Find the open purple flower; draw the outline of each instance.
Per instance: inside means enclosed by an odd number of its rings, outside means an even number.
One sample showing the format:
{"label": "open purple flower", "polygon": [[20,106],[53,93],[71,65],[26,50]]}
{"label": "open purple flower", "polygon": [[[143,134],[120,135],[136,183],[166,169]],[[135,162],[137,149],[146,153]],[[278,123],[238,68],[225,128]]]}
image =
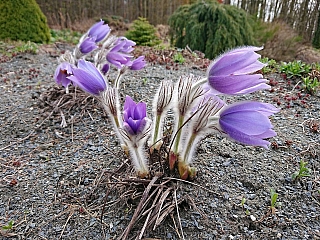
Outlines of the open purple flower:
{"label": "open purple flower", "polygon": [[129,63],[128,65],[131,70],[140,70],[145,67],[146,63],[144,59],[145,57],[146,56],[141,56]]}
{"label": "open purple flower", "polygon": [[124,37],[122,37],[117,40],[114,47],[108,52],[106,57],[107,61],[115,66],[120,69],[121,67],[122,69],[123,65],[130,65],[131,63],[130,61],[132,57],[132,55],[128,54],[133,50],[133,46],[136,44],[133,41],[129,40]]}
{"label": "open purple flower", "polygon": [[230,137],[235,140],[246,145],[261,146],[267,149],[270,144],[269,142],[263,139],[270,138],[276,136],[276,133],[272,129],[273,127],[268,117],[273,114],[278,112],[279,110],[270,104],[250,101],[245,101],[229,105],[223,109],[220,114],[219,124],[222,130]]}
{"label": "open purple flower", "polygon": [[69,76],[68,79],[72,81],[74,85],[78,86],[83,90],[91,94],[95,95],[99,95],[100,93],[101,92],[105,90],[107,86],[103,76],[102,75],[96,67],[90,62],[80,59],[78,63],[78,68],[74,69],[73,72],[73,76]]}
{"label": "open purple flower", "polygon": [[69,85],[71,81],[67,78],[73,74],[73,68],[71,64],[67,62],[61,62],[63,63],[59,64],[55,71],[54,78],[57,83],[58,84],[64,86],[65,88]]}
{"label": "open purple flower", "polygon": [[125,129],[128,133],[132,135],[136,135],[142,132],[145,128],[147,119],[146,114],[146,103],[143,102],[135,103],[130,96],[126,96],[126,99],[124,105],[124,111],[123,116],[124,120],[123,125]]}
{"label": "open purple flower", "polygon": [[94,50],[98,48],[97,44],[96,46],[95,38],[89,37],[88,37],[80,44],[79,48],[80,52],[84,54],[87,54]]}
{"label": "open purple flower", "polygon": [[91,37],[95,38],[95,41],[96,43],[99,42],[105,38],[110,31],[110,28],[107,23],[106,25],[102,19],[101,21],[96,23],[90,28],[88,32],[88,36]]}
{"label": "open purple flower", "polygon": [[136,44],[134,41],[130,40],[125,37],[119,37],[116,43],[116,45],[121,44],[122,46],[121,48],[122,52],[126,53],[130,53],[134,50],[133,46],[137,45]]}
{"label": "open purple flower", "polygon": [[263,49],[257,47],[249,46],[247,47],[243,47],[229,51],[217,58],[208,68],[207,72],[209,85],[219,93],[233,95],[238,94],[242,94],[251,93],[258,90],[264,89],[268,89],[271,87],[266,84],[267,80],[262,78],[263,76],[260,74],[251,74],[263,68],[265,65],[259,61],[260,55],[254,52]]}

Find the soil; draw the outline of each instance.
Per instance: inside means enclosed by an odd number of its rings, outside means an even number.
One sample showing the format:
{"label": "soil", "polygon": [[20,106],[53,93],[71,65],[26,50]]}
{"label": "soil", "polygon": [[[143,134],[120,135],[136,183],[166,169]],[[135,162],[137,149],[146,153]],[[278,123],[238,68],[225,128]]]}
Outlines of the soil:
{"label": "soil", "polygon": [[[226,98],[226,102],[249,99],[272,103],[282,109],[271,120],[278,135],[270,140],[272,144],[270,150],[237,144],[219,136],[210,136],[199,143],[193,164],[198,170],[197,177],[192,181],[180,181],[176,172],[170,173],[167,168],[163,154],[155,154],[152,158],[153,166],[151,178],[142,180],[136,178],[128,157],[123,153],[108,118],[96,100],[80,91],[71,88],[69,95],[54,83],[53,74],[57,64],[56,57],[69,46],[46,46],[36,55],[22,54],[9,58],[1,57],[0,70],[1,105],[0,112],[0,225],[10,228],[1,230],[0,239],[126,239],[140,239],[320,239],[320,94],[310,95],[301,88],[300,79],[287,79],[282,75],[275,72],[266,75],[272,86],[272,91],[262,91],[246,96]],[[122,102],[125,95],[130,95],[137,101],[145,101],[151,106],[151,97],[162,79],[177,80],[180,75],[191,74],[203,76],[210,61],[182,50],[186,63],[180,64],[172,61],[175,51],[140,48],[136,52],[146,54],[149,63],[145,70],[129,73],[122,81]],[[299,170],[300,160],[308,162],[307,166],[310,170],[310,176],[292,180],[292,174]],[[279,194],[275,205],[271,207],[270,188]],[[14,221],[13,226],[9,226],[9,221]]]}

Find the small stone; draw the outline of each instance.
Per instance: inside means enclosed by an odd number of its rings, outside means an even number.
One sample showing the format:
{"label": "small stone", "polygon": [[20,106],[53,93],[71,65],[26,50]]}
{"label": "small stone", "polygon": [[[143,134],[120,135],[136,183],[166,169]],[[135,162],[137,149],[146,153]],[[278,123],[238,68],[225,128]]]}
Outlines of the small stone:
{"label": "small stone", "polygon": [[250,215],[250,219],[253,221],[256,221],[256,217],[252,215]]}
{"label": "small stone", "polygon": [[228,166],[232,163],[229,161],[227,161],[223,163],[223,166],[227,167]]}
{"label": "small stone", "polygon": [[247,194],[247,198],[250,200],[254,200],[256,196],[256,194]]}

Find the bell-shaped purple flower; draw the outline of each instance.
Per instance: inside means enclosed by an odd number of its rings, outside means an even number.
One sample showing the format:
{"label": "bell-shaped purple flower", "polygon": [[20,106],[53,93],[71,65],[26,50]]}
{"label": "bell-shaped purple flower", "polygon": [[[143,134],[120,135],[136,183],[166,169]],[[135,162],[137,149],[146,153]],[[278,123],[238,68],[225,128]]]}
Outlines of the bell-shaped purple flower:
{"label": "bell-shaped purple flower", "polygon": [[99,42],[105,38],[110,31],[110,28],[107,23],[106,25],[102,19],[101,21],[96,23],[90,28],[88,32],[88,36],[91,37],[95,38],[95,41],[96,43]]}
{"label": "bell-shaped purple flower", "polygon": [[61,62],[63,63],[59,64],[55,71],[54,78],[57,83],[58,84],[64,86],[65,88],[71,83],[70,79],[67,78],[72,75],[74,70],[71,64],[67,62]]}
{"label": "bell-shaped purple flower", "polygon": [[145,67],[146,63],[144,59],[145,57],[146,56],[141,56],[139,57],[128,64],[129,68],[129,69],[134,70],[140,70]]}
{"label": "bell-shaped purple flower", "polygon": [[87,54],[94,50],[98,48],[97,44],[96,46],[95,38],[89,37],[88,37],[80,44],[79,49],[82,54]]}
{"label": "bell-shaped purple flower", "polygon": [[124,110],[123,117],[124,119],[123,126],[128,133],[132,135],[136,135],[142,132],[145,128],[147,119],[146,114],[146,103],[143,102],[135,103],[130,96],[126,96],[126,99],[124,105]]}
{"label": "bell-shaped purple flower", "polygon": [[207,74],[208,78],[208,82],[212,88],[216,90],[219,94],[227,94],[231,95],[251,93],[258,90],[264,89],[268,89],[271,87],[266,84],[267,80],[262,78],[263,76],[260,74],[251,74],[263,68],[266,65],[259,61],[260,55],[254,52],[263,49],[258,47],[249,46],[247,47],[243,47],[232,50],[223,54],[215,60],[213,62],[208,68]]}
{"label": "bell-shaped purple flower", "polygon": [[103,76],[102,75],[98,69],[90,62],[80,59],[78,62],[78,68],[74,69],[73,72],[73,76],[69,76],[68,79],[70,79],[73,83],[75,85],[79,87],[83,90],[91,94],[95,95],[99,95],[100,93],[101,92],[105,90],[107,86]]}
{"label": "bell-shaped purple flower", "polygon": [[263,139],[270,138],[276,136],[276,132],[272,130],[273,127],[268,117],[273,114],[278,112],[279,110],[270,104],[251,101],[245,101],[229,105],[223,109],[220,114],[219,124],[221,129],[230,137],[235,140],[243,144],[257,146],[261,146],[267,149],[270,144],[269,142]]}
{"label": "bell-shaped purple flower", "polygon": [[106,57],[107,61],[115,66],[120,69],[121,68],[125,65],[127,66],[131,64],[130,59],[131,61],[132,55],[128,54],[133,51],[133,47],[135,44],[133,41],[129,40],[124,37],[121,37],[123,38],[119,38],[115,43],[115,46],[108,52]]}

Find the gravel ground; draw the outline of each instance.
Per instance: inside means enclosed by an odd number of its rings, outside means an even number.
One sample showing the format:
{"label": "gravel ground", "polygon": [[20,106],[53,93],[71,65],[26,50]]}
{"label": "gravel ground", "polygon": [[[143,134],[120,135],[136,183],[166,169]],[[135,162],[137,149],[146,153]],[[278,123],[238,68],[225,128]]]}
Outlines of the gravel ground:
{"label": "gravel ground", "polygon": [[[36,55],[25,54],[16,56],[10,60],[3,58],[0,64],[0,87],[2,92],[0,110],[0,226],[5,226],[13,219],[13,227],[9,230],[1,230],[2,239],[119,239],[129,223],[148,184],[138,184],[125,156],[121,150],[109,120],[95,100],[77,91],[77,104],[71,104],[75,94],[64,95],[62,89],[55,86],[52,76],[57,64],[55,51],[42,51]],[[320,136],[318,127],[320,123],[320,95],[311,96],[294,87],[298,80],[289,82],[279,74],[269,74],[273,87],[273,91],[263,91],[244,97],[228,98],[229,103],[239,99],[253,99],[276,104],[282,110],[271,118],[278,136],[270,139],[273,147],[269,150],[236,144],[219,136],[207,137],[199,146],[193,163],[198,169],[198,176],[192,183],[176,180],[177,175],[166,173],[157,183],[165,190],[159,192],[162,197],[167,188],[170,197],[162,202],[174,207],[165,214],[166,218],[155,228],[148,228],[143,237],[152,239],[320,239]],[[150,106],[151,97],[162,79],[177,79],[181,75],[190,73],[201,76],[206,73],[200,65],[208,63],[203,59],[202,63],[178,65],[163,61],[164,64],[150,63],[145,70],[128,74],[123,79],[123,93],[133,96],[136,101],[143,100]],[[307,161],[312,175],[293,182],[290,176],[299,169],[300,160]],[[270,188],[277,192],[279,205],[273,214],[270,209]],[[135,238],[142,228],[145,220],[141,218],[131,230],[128,238]],[[158,53],[147,53],[153,62]],[[61,127],[63,117],[67,126]],[[161,200],[153,195],[156,204]]]}

